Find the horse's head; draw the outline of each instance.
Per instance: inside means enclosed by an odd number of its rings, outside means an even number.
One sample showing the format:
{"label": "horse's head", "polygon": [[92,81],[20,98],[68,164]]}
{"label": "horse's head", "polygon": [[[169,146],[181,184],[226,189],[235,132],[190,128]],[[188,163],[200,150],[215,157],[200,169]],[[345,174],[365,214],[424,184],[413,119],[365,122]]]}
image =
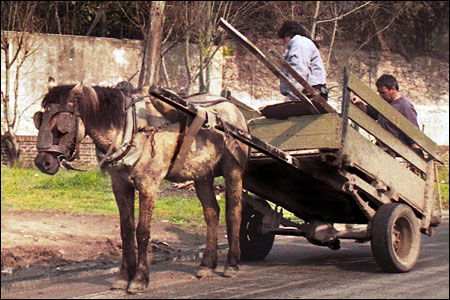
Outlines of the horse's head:
{"label": "horse's head", "polygon": [[39,170],[46,174],[53,175],[57,173],[59,169],[60,163],[63,159],[71,161],[77,157],[79,149],[79,142],[85,137],[85,127],[80,117],[79,106],[79,101],[83,95],[83,85],[81,82],[75,86],[62,86],[50,87],[51,81],[49,81],[49,91],[44,98],[43,103],[44,111],[37,111],[33,117],[34,123],[39,132],[38,135],[37,144],[38,154],[34,161]]}

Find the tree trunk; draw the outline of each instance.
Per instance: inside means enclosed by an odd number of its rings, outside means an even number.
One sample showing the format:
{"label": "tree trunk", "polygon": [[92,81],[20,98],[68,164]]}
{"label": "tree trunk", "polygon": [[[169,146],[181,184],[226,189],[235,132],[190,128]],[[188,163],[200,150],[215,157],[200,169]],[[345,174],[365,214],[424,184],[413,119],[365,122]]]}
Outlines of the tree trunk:
{"label": "tree trunk", "polygon": [[159,80],[160,60],[162,35],[164,16],[165,1],[154,1],[152,4],[150,16],[151,20],[151,25],[148,38],[150,39],[147,43],[148,48],[146,64],[146,74],[145,78],[144,85],[148,85],[157,84]]}
{"label": "tree trunk", "polygon": [[19,161],[21,152],[20,149],[16,136],[8,131],[8,132],[1,136],[1,145],[4,145],[5,147],[6,152],[9,164],[12,166],[16,165]]}
{"label": "tree trunk", "polygon": [[320,1],[317,1],[316,3],[316,7],[313,22],[311,32],[311,39],[315,40],[315,35],[317,23],[318,14],[319,14],[320,5]]}

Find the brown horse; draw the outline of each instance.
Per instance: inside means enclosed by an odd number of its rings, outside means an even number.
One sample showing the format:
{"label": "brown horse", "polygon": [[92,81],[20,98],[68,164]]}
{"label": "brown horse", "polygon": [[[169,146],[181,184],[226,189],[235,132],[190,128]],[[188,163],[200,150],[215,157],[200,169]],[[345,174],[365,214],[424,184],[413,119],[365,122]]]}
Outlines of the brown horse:
{"label": "brown horse", "polygon": [[[245,155],[243,161],[236,158],[226,146],[226,134],[202,127],[196,135],[181,165],[172,169],[183,132],[183,113],[144,93],[139,93],[132,101],[119,89],[94,86],[90,87],[80,83],[76,85],[63,85],[50,88],[42,103],[45,112],[37,112],[34,117],[35,124],[39,131],[37,146],[39,152],[35,159],[35,164],[42,172],[52,175],[58,172],[61,162],[73,160],[77,155],[78,144],[86,136],[90,136],[96,147],[98,158],[102,158],[103,167],[110,174],[114,196],[119,209],[123,252],[120,272],[112,286],[113,289],[124,289],[131,293],[136,293],[145,289],[149,283],[149,255],[150,225],[157,191],[161,181],[165,179],[175,182],[194,181],[197,195],[201,202],[207,227],[206,245],[197,275],[199,277],[211,276],[217,265],[217,229],[219,218],[219,208],[213,190],[214,177],[224,175],[226,187],[226,219],[229,248],[228,256],[223,275],[232,277],[237,270],[240,257],[239,234],[241,215],[242,178],[249,148],[238,141],[237,143]],[[223,99],[207,107],[222,119],[242,129],[247,129],[246,120],[234,105]],[[136,228],[134,216],[135,194],[136,189],[139,195],[139,220]],[[197,95],[194,100],[210,99],[209,95]],[[143,95],[152,101],[141,102]],[[137,240],[137,257],[135,250],[135,241]]]}

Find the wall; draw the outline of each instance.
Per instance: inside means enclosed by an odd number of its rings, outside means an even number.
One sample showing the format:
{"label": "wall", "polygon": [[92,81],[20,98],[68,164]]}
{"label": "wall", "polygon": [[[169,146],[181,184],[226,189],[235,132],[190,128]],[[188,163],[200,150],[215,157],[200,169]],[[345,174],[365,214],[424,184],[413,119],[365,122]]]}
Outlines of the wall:
{"label": "wall", "polygon": [[[133,40],[47,34],[30,34],[26,36],[26,40],[31,46],[33,53],[24,63],[20,73],[18,100],[19,110],[21,115],[16,133],[24,156],[25,164],[31,164],[35,154],[35,141],[32,136],[38,135],[32,120],[33,114],[40,109],[43,96],[48,92],[47,83],[50,76],[55,78],[58,84],[74,84],[81,81],[85,84],[91,85],[112,86],[123,80],[127,80],[141,68],[143,41]],[[187,76],[185,68],[184,45],[180,45],[167,52],[165,65],[173,87],[180,87],[185,85]],[[222,56],[220,50],[213,59],[211,67],[212,71],[210,91],[216,94],[220,94],[222,87]],[[1,89],[3,94],[5,88],[5,75],[4,52],[1,51]],[[94,146],[92,145],[82,152],[86,157],[86,162],[90,163],[95,159]],[[198,48],[195,44],[191,48],[191,61],[193,69],[197,66],[198,58]],[[2,165],[6,164],[8,160],[2,145]],[[130,82],[137,87],[139,73]],[[191,87],[191,93],[198,92],[198,83]],[[165,86],[163,71],[161,69],[161,85]],[[14,42],[11,42],[11,54],[15,46]],[[15,78],[15,69],[13,67],[11,77]],[[12,92],[14,83],[12,80],[10,87]],[[2,110],[2,123],[4,122],[3,109]]]}
{"label": "wall", "polygon": [[[17,139],[20,146],[21,156],[21,161],[24,166],[29,167],[34,165],[34,159],[38,153],[36,148],[37,136],[35,135],[20,135]],[[80,144],[80,159],[74,161],[73,165],[82,169],[87,165],[94,165],[98,163],[95,152],[95,146],[92,141],[88,136]],[[8,164],[9,160],[8,154],[6,153],[4,145],[2,143],[1,150],[1,162],[2,166],[6,166]]]}
{"label": "wall", "polygon": [[[18,102],[19,108],[23,113],[17,131],[17,135],[37,135],[32,119],[33,114],[41,109],[40,104],[43,97],[48,90],[47,83],[50,76],[55,78],[58,84],[74,84],[80,82],[90,85],[113,86],[119,82],[128,79],[140,69],[142,58],[142,41],[133,40],[48,34],[32,34],[27,36],[27,41],[32,44],[33,54],[25,62],[20,73]],[[186,76],[185,63],[183,53],[184,49],[181,45],[170,50],[166,56],[166,64],[168,73],[174,87],[184,86]],[[222,85],[222,64],[221,53],[218,52],[212,64],[213,81],[211,85],[211,92],[220,94]],[[1,55],[1,73],[2,93],[5,87],[5,75],[4,54],[2,50]],[[193,45],[191,51],[192,67],[196,67],[196,57],[198,57],[198,47]],[[137,87],[139,73],[130,82]],[[161,70],[161,85],[167,86],[163,81],[163,74]],[[192,88],[193,93],[199,91]],[[13,68],[12,79],[15,76]],[[15,47],[13,42],[11,47]],[[10,83],[12,89],[13,82]]]}
{"label": "wall", "polygon": [[[427,135],[440,145],[449,145],[449,62],[429,57],[417,57],[408,61],[400,55],[379,52],[371,53],[360,51],[355,55],[352,49],[339,48],[333,49],[329,66],[326,64],[329,51],[328,47],[321,47],[320,50],[322,58],[327,69],[327,84],[330,89],[329,102],[338,112],[341,108],[344,66],[375,91],[375,80],[385,72],[394,75],[400,83],[400,92],[412,101],[418,113],[419,126],[424,128]],[[230,46],[234,49],[236,54],[231,57],[225,57],[226,61],[223,78],[223,86],[230,91],[238,99],[255,108],[282,101],[283,97],[279,92],[279,79],[268,70],[254,55],[234,41]],[[273,49],[282,55],[284,51],[284,46],[281,40],[260,39],[252,42],[271,59],[271,55],[267,54],[269,49]]]}
{"label": "wall", "polygon": [[[130,77],[140,68],[142,47],[142,41],[104,38],[42,34],[34,34],[29,37],[36,51],[24,65],[19,88],[19,105],[21,110],[26,107],[20,122],[17,135],[32,136],[38,134],[31,119],[35,111],[40,110],[40,103],[47,90],[48,77],[52,76],[61,84],[77,83],[82,80],[85,84],[111,86]],[[399,80],[402,93],[412,100],[418,112],[419,125],[424,125],[425,133],[440,145],[449,145],[449,62],[426,57],[419,57],[409,61],[398,55],[385,55],[381,53],[372,53],[360,52],[351,60],[352,51],[348,49],[334,49],[328,72],[328,85],[331,89],[330,94],[330,104],[340,111],[343,69],[345,65],[372,88],[377,78],[384,73],[394,74]],[[234,42],[235,57],[223,57],[218,51],[213,62],[211,92],[217,94],[223,89],[229,89],[235,97],[255,108],[283,99],[279,93],[279,80],[247,50]],[[185,85],[186,77],[184,66],[183,45],[179,45],[166,55],[166,64],[173,88]],[[270,40],[262,39],[254,42],[265,54],[272,48],[283,54],[284,47],[280,40]],[[23,137],[25,152],[29,152],[33,142],[27,141],[28,137]],[[3,92],[5,82],[3,50],[1,79]],[[328,49],[324,47],[320,50],[325,63],[327,59]],[[195,58],[198,54],[198,48],[193,47],[190,54]],[[89,162],[96,155],[89,149],[87,156]],[[2,150],[2,165],[7,161]],[[137,85],[138,74],[131,82]],[[27,161],[35,156],[29,154]]]}

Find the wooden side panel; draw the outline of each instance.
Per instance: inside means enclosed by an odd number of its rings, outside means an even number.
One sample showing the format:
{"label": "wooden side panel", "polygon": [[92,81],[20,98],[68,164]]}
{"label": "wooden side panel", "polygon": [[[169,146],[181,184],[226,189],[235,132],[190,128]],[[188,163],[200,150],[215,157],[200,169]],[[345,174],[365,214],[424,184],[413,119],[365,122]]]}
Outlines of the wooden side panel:
{"label": "wooden side panel", "polygon": [[249,125],[250,133],[263,141],[283,150],[315,149],[319,148],[334,149],[339,149],[341,145],[341,137],[342,125],[341,120],[338,114],[323,114],[321,115],[312,115],[300,117],[295,117],[284,120],[272,119],[259,119],[252,121]]}
{"label": "wooden side panel", "polygon": [[382,141],[389,147],[393,149],[398,153],[399,153],[407,160],[424,172],[427,172],[427,163],[421,158],[409,147],[400,141],[393,135],[389,132],[385,130],[373,119],[355,105],[350,103],[349,111],[349,115],[350,119],[356,123],[378,139]]}
{"label": "wooden side panel", "polygon": [[362,136],[354,128],[348,127],[347,137],[342,149],[342,154],[345,158],[347,164],[357,168],[379,180],[392,189],[393,195],[397,195],[421,212],[423,212],[425,203],[424,199],[425,185],[425,181],[413,173],[391,156]]}
{"label": "wooden side panel", "polygon": [[434,158],[443,163],[442,155],[437,144],[424,134],[398,111],[386,102],[372,90],[351,73],[350,75],[348,86],[356,95],[365,101],[374,108],[387,119],[400,129],[415,142]]}

